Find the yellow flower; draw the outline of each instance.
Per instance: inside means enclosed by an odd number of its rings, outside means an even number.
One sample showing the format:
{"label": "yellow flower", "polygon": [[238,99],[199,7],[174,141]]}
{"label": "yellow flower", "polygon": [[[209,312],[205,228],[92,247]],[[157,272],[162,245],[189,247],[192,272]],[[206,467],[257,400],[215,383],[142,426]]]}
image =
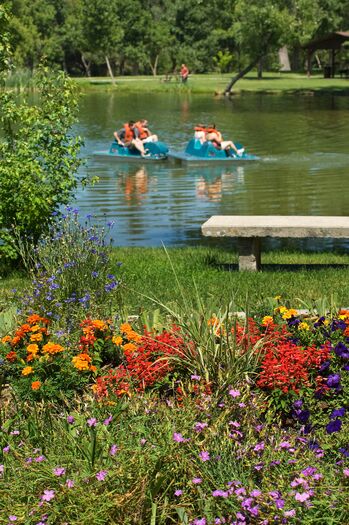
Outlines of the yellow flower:
{"label": "yellow flower", "polygon": [[114,344],[118,346],[122,344],[123,340],[124,339],[120,336],[113,336],[112,341]]}
{"label": "yellow flower", "polygon": [[25,367],[22,371],[22,375],[26,376],[31,374],[32,372],[33,374],[33,368],[30,366]]}
{"label": "yellow flower", "polygon": [[292,317],[297,316],[298,312],[296,311],[298,310],[292,309],[285,310],[282,316],[283,319],[290,319]]}
{"label": "yellow flower", "polygon": [[128,332],[127,331],[127,336],[128,340],[138,342],[141,340],[141,336],[134,331],[132,330]]}
{"label": "yellow flower", "polygon": [[276,307],[274,310],[275,313],[279,313],[282,314],[287,311],[287,308],[284,306],[279,306],[280,307]]}
{"label": "yellow flower", "polygon": [[38,325],[33,325],[30,329],[31,332],[36,332],[40,331],[41,327]]}
{"label": "yellow flower", "polygon": [[281,300],[282,296],[280,295],[278,295],[274,297],[274,300],[278,301]]}
{"label": "yellow flower", "polygon": [[64,351],[64,349],[61,345],[53,343],[54,342],[49,342],[43,346],[42,351],[44,354],[48,354],[53,355],[60,352]]}
{"label": "yellow flower", "polygon": [[306,322],[300,322],[298,326],[298,330],[310,330],[310,327],[308,323]]}
{"label": "yellow flower", "polygon": [[262,321],[262,325],[267,326],[268,326],[268,325],[273,323],[273,317],[271,316],[267,316],[263,317]]}
{"label": "yellow flower", "polygon": [[90,370],[90,364],[92,360],[90,356],[88,354],[84,353],[80,353],[72,358],[72,362],[75,368],[76,368],[81,371]]}
{"label": "yellow flower", "polygon": [[36,355],[38,353],[39,349],[38,345],[36,344],[29,344],[27,347],[27,352],[31,354]]}
{"label": "yellow flower", "polygon": [[43,337],[43,334],[40,332],[33,334],[30,336],[30,341],[34,342],[35,341],[42,341]]}

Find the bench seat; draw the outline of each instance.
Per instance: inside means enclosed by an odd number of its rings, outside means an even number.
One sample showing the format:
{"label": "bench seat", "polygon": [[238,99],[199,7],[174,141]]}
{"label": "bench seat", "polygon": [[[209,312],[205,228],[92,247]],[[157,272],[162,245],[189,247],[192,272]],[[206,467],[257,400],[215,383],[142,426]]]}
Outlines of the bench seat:
{"label": "bench seat", "polygon": [[265,237],[284,238],[349,238],[349,217],[319,216],[213,216],[202,225],[202,232],[204,236],[211,237],[233,237],[238,239],[239,263],[239,270],[244,270],[255,271],[260,269],[260,239]]}

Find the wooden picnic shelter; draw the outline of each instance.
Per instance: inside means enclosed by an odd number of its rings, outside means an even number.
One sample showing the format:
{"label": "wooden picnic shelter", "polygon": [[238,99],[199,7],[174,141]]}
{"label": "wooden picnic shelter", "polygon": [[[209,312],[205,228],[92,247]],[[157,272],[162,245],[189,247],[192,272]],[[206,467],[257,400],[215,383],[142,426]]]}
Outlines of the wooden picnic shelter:
{"label": "wooden picnic shelter", "polygon": [[[311,59],[316,50],[329,50],[329,65],[324,66],[324,78],[333,78],[335,75],[336,66],[335,62],[336,58],[336,54],[341,48],[344,42],[349,41],[349,32],[333,32],[311,41],[301,47],[307,50],[307,73],[309,77],[311,74]],[[339,70],[340,75],[345,74],[345,76],[349,76],[349,66],[345,69]]]}

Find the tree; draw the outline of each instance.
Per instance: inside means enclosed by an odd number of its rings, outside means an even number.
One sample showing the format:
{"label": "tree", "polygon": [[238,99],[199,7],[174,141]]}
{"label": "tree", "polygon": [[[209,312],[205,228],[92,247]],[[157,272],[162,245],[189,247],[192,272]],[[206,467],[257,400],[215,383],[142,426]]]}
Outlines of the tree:
{"label": "tree", "polygon": [[233,85],[250,71],[270,52],[278,49],[286,43],[292,33],[294,24],[294,17],[292,16],[282,0],[237,0],[234,11],[234,17],[235,21],[233,27],[236,43],[248,57],[249,61],[248,65],[235,76],[231,80],[226,87],[224,93],[227,95],[231,92]]}
{"label": "tree", "polygon": [[86,54],[92,54],[94,58],[97,62],[105,62],[107,66],[109,75],[114,83],[114,76],[110,60],[117,56],[120,43],[123,35],[123,31],[121,25],[118,15],[118,0],[87,0],[83,0],[83,31],[84,43]]}
{"label": "tree", "polygon": [[[36,83],[40,99],[38,105],[31,104],[27,101],[19,102],[14,94],[3,89],[0,94],[0,255],[2,260],[15,259],[17,255],[14,244],[15,235],[25,236],[29,233],[35,242],[53,219],[52,214],[58,211],[61,205],[69,202],[77,185],[76,172],[82,162],[78,156],[81,140],[70,135],[70,129],[75,120],[78,107],[78,100],[75,84],[63,73],[51,74],[48,69],[42,67],[37,74]],[[10,65],[10,49],[9,16],[4,7],[0,5],[0,80],[3,87]]]}

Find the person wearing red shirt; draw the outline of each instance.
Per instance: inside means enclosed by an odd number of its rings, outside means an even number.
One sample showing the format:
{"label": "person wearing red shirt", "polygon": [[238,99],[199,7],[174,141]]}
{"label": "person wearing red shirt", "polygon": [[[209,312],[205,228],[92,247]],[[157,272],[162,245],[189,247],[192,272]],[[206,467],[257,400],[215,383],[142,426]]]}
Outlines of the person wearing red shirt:
{"label": "person wearing red shirt", "polygon": [[181,67],[180,74],[182,82],[182,83],[186,83],[188,79],[189,74],[189,70],[187,66],[184,64],[182,64]]}

